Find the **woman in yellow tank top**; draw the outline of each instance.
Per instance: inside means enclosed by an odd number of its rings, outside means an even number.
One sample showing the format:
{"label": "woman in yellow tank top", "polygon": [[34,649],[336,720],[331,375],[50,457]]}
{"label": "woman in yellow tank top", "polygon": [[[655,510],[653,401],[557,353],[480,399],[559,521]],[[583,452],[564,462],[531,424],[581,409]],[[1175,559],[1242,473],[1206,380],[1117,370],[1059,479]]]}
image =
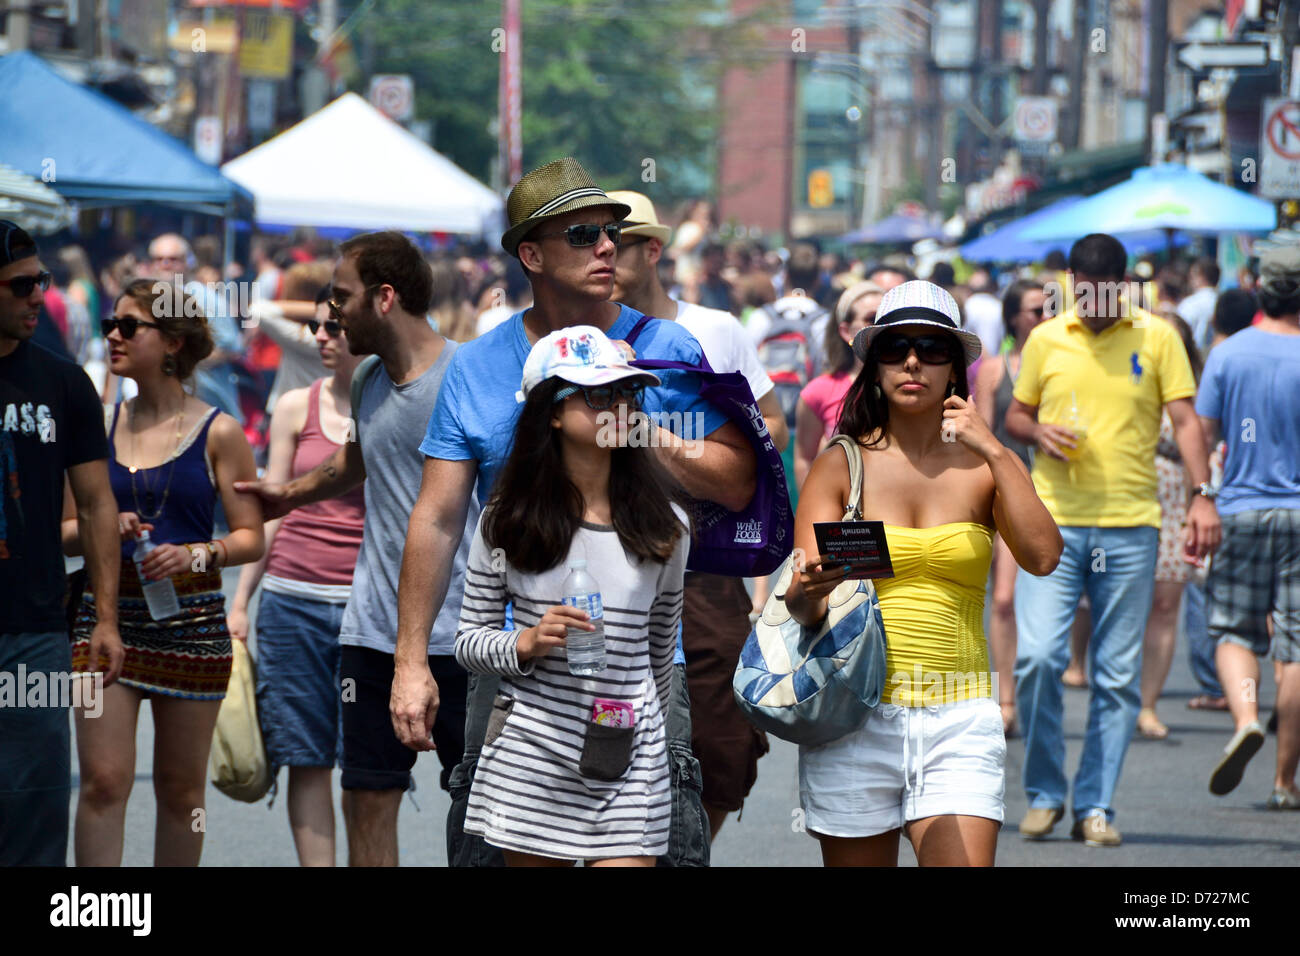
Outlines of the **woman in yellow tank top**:
{"label": "woman in yellow tank top", "polygon": [[[808,830],[820,840],[825,865],[896,865],[900,834],[906,832],[921,865],[992,865],[1003,812],[1005,741],[981,620],[995,528],[1002,535],[1019,565],[1041,576],[1054,570],[1064,543],[1021,461],[994,437],[968,397],[966,366],[980,354],[979,338],[961,328],[958,305],[946,291],[928,282],[912,281],[890,290],[880,303],[875,324],[859,333],[853,349],[865,363],[846,399],[838,430],[859,440],[864,467],[862,515],[884,523],[895,576],[875,581],[887,638],[887,680],[883,699],[860,730],[818,748],[800,748],[800,791]],[[840,520],[851,488],[847,466],[838,446],[818,456],[801,491],[796,520],[796,548],[816,555],[815,522]],[[785,598],[792,615],[807,627],[817,626],[827,612],[827,596],[848,572],[818,556],[796,575]]]}

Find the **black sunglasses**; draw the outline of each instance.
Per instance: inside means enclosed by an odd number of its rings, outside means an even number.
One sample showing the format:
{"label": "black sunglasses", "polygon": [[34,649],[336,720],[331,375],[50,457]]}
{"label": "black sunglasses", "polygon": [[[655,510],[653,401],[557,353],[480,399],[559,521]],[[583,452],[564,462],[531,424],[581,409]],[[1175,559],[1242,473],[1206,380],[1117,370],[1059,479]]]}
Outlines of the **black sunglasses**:
{"label": "black sunglasses", "polygon": [[315,336],[323,323],[326,334],[332,338],[338,337],[343,330],[342,325],[337,321],[332,319],[326,320],[322,323],[315,319],[310,319],[305,323],[313,335]]}
{"label": "black sunglasses", "polygon": [[597,243],[602,232],[617,246],[621,243],[622,223],[611,223],[606,225],[584,224],[572,225],[560,232],[538,234],[537,239],[557,237],[563,236],[572,247],[584,247],[591,246]]}
{"label": "black sunglasses", "polygon": [[581,391],[587,404],[592,410],[599,411],[609,409],[619,396],[630,404],[639,406],[643,398],[645,387],[644,383],[597,386],[567,386],[556,393],[555,401],[558,402]]}
{"label": "black sunglasses", "polygon": [[44,291],[49,289],[52,281],[52,275],[47,272],[41,272],[34,276],[29,275],[19,276],[6,280],[0,280],[0,285],[5,285],[9,287],[14,297],[21,299],[30,296],[37,285]]}
{"label": "black sunglasses", "polygon": [[944,335],[924,335],[914,338],[898,333],[885,333],[876,340],[874,349],[877,361],[886,364],[895,364],[905,361],[910,351],[915,350],[918,360],[926,365],[939,365],[948,364],[954,361],[955,356],[953,343],[949,337]]}
{"label": "black sunglasses", "polygon": [[116,329],[120,331],[121,337],[125,340],[131,340],[140,326],[161,329],[160,325],[130,316],[117,316],[101,320],[100,324],[102,335],[106,338]]}

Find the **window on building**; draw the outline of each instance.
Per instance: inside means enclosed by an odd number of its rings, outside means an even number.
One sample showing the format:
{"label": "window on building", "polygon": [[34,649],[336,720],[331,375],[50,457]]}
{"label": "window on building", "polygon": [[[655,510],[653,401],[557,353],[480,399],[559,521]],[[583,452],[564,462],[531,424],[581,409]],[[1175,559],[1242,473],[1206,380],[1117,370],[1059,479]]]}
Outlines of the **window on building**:
{"label": "window on building", "polygon": [[815,171],[829,170],[832,188],[831,205],[815,207],[841,210],[853,208],[856,185],[854,179],[859,145],[865,125],[864,103],[859,102],[859,84],[850,76],[812,71],[810,64],[799,64],[796,110],[796,160],[793,187],[795,209],[810,209],[809,180]]}

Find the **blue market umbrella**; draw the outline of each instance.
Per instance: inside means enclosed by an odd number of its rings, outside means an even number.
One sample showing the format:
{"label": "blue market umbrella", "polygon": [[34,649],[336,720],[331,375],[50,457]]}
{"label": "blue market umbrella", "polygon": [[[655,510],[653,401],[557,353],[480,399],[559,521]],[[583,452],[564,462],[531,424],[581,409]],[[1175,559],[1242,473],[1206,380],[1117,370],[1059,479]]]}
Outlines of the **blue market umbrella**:
{"label": "blue market umbrella", "polygon": [[924,239],[942,239],[944,235],[941,223],[935,219],[901,213],[896,213],[867,227],[842,235],[841,241],[852,244],[890,244],[915,242]]}
{"label": "blue market umbrella", "polygon": [[1138,168],[1129,180],[1111,187],[1042,220],[1025,231],[1021,238],[1028,240],[1073,240],[1090,233],[1102,232],[1118,236],[1155,229],[1197,234],[1240,233],[1264,233],[1276,228],[1276,211],[1273,204],[1207,178],[1177,163]]}
{"label": "blue market umbrella", "polygon": [[[1049,205],[1003,225],[994,231],[970,241],[960,247],[961,257],[972,262],[1020,262],[1040,260],[1054,248],[1068,253],[1068,242],[1059,239],[1033,240],[1024,237],[1035,226],[1062,214],[1086,200],[1083,196],[1075,195],[1065,197]],[[1164,249],[1167,244],[1166,234],[1157,228],[1118,236],[1131,256]],[[1178,245],[1190,241],[1186,236],[1178,236]]]}

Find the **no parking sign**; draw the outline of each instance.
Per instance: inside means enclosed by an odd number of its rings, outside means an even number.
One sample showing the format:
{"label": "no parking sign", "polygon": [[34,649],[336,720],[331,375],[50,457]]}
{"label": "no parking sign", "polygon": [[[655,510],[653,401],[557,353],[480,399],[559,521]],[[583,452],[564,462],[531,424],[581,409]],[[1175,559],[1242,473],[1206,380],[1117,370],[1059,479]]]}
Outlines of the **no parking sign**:
{"label": "no parking sign", "polygon": [[1261,128],[1259,191],[1261,196],[1273,199],[1300,198],[1300,101],[1279,97],[1265,98]]}

